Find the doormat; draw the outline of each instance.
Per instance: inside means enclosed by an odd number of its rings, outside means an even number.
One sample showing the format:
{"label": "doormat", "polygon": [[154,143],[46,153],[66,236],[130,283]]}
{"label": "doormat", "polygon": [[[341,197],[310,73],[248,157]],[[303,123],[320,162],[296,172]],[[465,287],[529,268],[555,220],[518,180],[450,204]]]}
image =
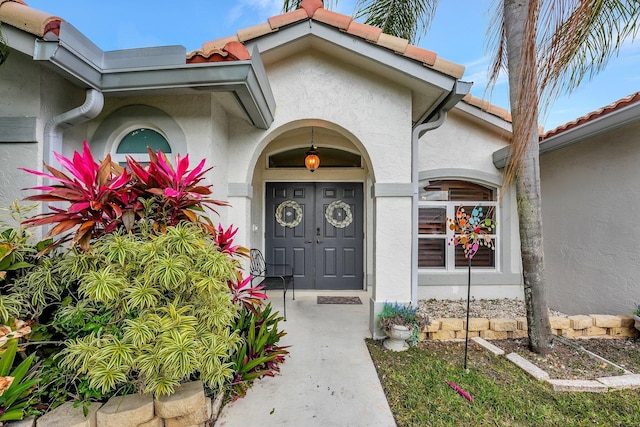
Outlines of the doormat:
{"label": "doormat", "polygon": [[360,298],[356,296],[349,296],[351,297],[343,296],[317,296],[317,304],[362,304]]}

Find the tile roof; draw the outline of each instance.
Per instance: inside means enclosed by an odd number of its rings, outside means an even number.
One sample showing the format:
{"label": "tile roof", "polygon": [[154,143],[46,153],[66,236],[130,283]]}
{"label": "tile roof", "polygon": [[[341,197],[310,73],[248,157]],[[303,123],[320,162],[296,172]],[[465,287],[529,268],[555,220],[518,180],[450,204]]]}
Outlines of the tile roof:
{"label": "tile roof", "polygon": [[564,124],[542,135],[541,140],[554,136],[579,126],[615,112],[629,105],[633,104],[640,103],[640,92],[636,92],[636,93],[629,95],[595,111],[589,113],[574,120]]}
{"label": "tile roof", "polygon": [[277,31],[281,28],[309,19],[334,27],[345,33],[364,39],[381,47],[391,50],[400,55],[413,60],[421,62],[424,66],[451,76],[455,78],[461,78],[464,72],[464,66],[439,58],[435,52],[412,45],[405,39],[385,34],[379,28],[353,21],[352,17],[324,9],[321,0],[303,0],[299,9],[294,11],[271,17],[265,23],[239,30],[236,35],[206,42],[201,48],[188,53],[186,62],[206,62],[219,60],[220,52],[224,50],[229,42],[237,42],[242,43]]}
{"label": "tile roof", "polygon": [[52,32],[58,35],[59,33],[60,24],[63,20],[56,16],[31,8],[23,0],[0,0],[0,21],[7,24],[42,38],[47,33]]}
{"label": "tile roof", "polygon": [[472,96],[471,94],[468,94],[463,97],[462,101],[468,104],[479,108],[483,111],[502,119],[508,122],[512,121],[511,113],[507,109],[499,107],[490,103],[490,102],[480,98]]}

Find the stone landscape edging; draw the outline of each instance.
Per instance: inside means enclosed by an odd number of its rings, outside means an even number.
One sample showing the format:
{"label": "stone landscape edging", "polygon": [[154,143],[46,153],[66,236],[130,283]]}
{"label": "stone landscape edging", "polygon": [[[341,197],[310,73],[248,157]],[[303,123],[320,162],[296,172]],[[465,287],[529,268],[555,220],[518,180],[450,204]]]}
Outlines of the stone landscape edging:
{"label": "stone landscape edging", "polygon": [[[573,339],[606,338],[623,338],[638,337],[638,332],[634,326],[635,321],[632,315],[615,315],[591,314],[589,315],[555,316],[549,318],[553,334]],[[513,318],[469,318],[469,338],[478,337],[488,340],[527,338],[527,321],[525,317]],[[431,320],[430,324],[422,329],[420,336],[421,341],[432,339],[437,340],[464,339],[466,334],[466,319],[454,318],[437,318]]]}
{"label": "stone landscape edging", "polygon": [[163,396],[157,399],[147,394],[135,394],[123,396],[116,396],[110,399],[106,403],[92,402],[89,407],[88,415],[84,417],[82,405],[74,407],[74,402],[68,402],[58,407],[38,418],[30,417],[22,421],[12,422],[4,424],[8,427],[49,427],[53,426],[78,427],[188,427],[196,426],[203,427],[216,419],[220,411],[224,394],[220,392],[213,400],[205,396],[204,387],[200,380],[179,385],[171,396]]}

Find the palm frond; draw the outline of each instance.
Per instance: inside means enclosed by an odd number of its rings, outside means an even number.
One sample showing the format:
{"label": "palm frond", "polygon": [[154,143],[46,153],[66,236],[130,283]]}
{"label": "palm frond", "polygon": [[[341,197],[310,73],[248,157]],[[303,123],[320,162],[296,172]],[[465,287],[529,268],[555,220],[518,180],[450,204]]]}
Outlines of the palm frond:
{"label": "palm frond", "polygon": [[592,78],[606,67],[609,61],[624,45],[637,37],[640,20],[640,2],[624,0],[559,0],[550,2],[544,2],[538,36],[542,55],[539,59],[540,91],[545,92],[550,102],[563,92],[567,93],[578,87],[585,78]]}
{"label": "palm frond", "polygon": [[382,29],[384,33],[409,40],[412,43],[417,43],[429,28],[437,7],[438,0],[358,0],[354,16],[356,19],[363,18],[365,23]]}

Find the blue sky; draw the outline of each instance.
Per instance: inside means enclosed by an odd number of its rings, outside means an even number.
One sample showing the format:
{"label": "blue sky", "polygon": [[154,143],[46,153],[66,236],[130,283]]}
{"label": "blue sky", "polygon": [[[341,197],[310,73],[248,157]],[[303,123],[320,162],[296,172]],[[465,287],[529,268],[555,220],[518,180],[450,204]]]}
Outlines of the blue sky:
{"label": "blue sky", "polygon": [[[83,0],[25,0],[30,6],[59,16],[72,24],[103,50],[110,50],[163,45],[182,45],[191,50],[199,48],[203,42],[234,34],[239,29],[266,22],[268,17],[281,13],[282,0],[183,0],[179,2],[132,0],[91,1]],[[484,91],[490,57],[487,53],[487,30],[491,17],[490,10],[494,0],[445,0],[440,2],[434,21],[428,32],[417,44],[422,47],[437,52],[440,57],[463,65],[467,68],[462,80],[475,82],[471,94],[486,98]],[[625,45],[617,58],[611,60],[606,70],[590,81],[586,81],[569,96],[563,96],[557,99],[545,116],[541,117],[541,124],[549,130],[640,90],[640,40]],[[490,101],[499,106],[508,108],[508,88],[504,78],[494,88]],[[331,9],[351,16],[355,0],[341,0],[327,4]]]}

